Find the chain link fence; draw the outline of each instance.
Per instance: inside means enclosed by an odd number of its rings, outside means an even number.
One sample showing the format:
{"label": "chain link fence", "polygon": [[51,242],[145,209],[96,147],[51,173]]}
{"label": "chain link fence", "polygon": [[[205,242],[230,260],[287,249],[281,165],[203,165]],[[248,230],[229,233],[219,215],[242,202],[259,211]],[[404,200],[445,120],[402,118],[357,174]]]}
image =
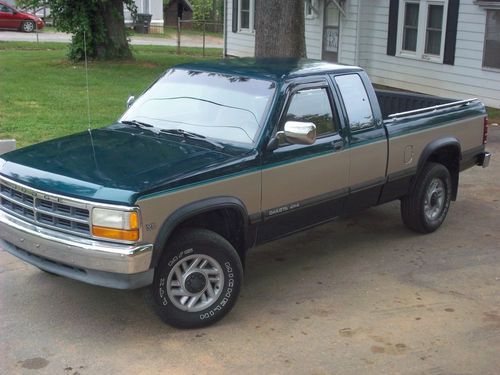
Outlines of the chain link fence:
{"label": "chain link fence", "polygon": [[207,48],[212,48],[223,49],[223,24],[218,22],[206,21],[182,20],[179,17],[175,25],[158,25],[153,23],[149,23],[150,19],[143,17],[138,17],[136,22],[133,27],[134,31],[133,40],[150,40],[152,45],[154,40],[164,40],[170,45],[177,46],[177,52],[181,53],[183,47],[195,47],[202,48],[202,54],[205,56]]}
{"label": "chain link fence", "polygon": [[[223,41],[223,24],[219,22],[186,20],[177,19],[177,25],[158,25],[150,22],[150,18],[137,20],[130,27],[130,33],[129,40],[132,45],[160,45],[176,47],[177,54],[180,54],[184,48],[201,48],[203,57],[210,48],[210,55],[214,55],[214,49],[219,49],[222,57]],[[43,23],[39,23],[32,20],[0,20],[0,30],[21,31],[18,33],[10,33],[8,40],[17,41],[50,42],[71,42],[71,35],[59,32],[53,27],[44,27]]]}

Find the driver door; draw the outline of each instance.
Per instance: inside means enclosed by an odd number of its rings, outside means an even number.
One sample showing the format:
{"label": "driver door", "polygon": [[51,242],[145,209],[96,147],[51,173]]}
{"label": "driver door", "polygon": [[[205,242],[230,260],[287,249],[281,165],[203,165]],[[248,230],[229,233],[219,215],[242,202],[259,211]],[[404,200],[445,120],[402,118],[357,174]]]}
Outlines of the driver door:
{"label": "driver door", "polygon": [[276,130],[282,130],[287,121],[313,122],[316,126],[318,139],[311,145],[292,144],[285,142],[273,151],[264,154],[262,176],[262,205],[263,221],[259,229],[258,242],[263,242],[327,221],[340,214],[348,189],[349,153],[345,146],[347,141],[342,131],[337,110],[334,105],[334,96],[326,80],[312,84],[293,86]]}

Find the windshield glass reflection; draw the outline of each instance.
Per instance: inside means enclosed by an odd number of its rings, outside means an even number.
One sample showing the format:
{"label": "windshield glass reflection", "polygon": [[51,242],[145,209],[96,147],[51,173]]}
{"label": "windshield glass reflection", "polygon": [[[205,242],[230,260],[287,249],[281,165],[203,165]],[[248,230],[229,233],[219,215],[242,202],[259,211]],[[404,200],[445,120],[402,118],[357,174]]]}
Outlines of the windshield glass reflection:
{"label": "windshield glass reflection", "polygon": [[218,139],[225,142],[246,144],[253,145],[264,118],[266,110],[275,91],[275,82],[219,73],[193,71],[178,69],[171,69],[140,97],[122,117],[119,121],[126,122],[135,121],[151,125],[161,130],[170,130],[179,129],[206,137]]}

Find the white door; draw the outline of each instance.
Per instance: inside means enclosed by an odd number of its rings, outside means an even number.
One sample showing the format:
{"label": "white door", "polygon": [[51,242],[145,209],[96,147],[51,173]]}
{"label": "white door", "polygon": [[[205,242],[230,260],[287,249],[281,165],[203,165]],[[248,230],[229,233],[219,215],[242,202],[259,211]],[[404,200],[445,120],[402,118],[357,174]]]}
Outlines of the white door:
{"label": "white door", "polygon": [[338,52],[340,40],[340,12],[336,4],[331,1],[325,1],[324,17],[323,38],[322,59],[327,61],[334,62],[338,62]]}

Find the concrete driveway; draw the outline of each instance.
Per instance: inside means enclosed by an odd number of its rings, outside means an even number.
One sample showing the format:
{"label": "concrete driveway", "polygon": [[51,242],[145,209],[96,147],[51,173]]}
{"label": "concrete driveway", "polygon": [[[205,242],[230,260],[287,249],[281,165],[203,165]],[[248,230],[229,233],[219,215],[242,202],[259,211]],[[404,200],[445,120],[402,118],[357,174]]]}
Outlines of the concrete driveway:
{"label": "concrete driveway", "polygon": [[[52,42],[69,43],[71,40],[71,34],[56,32],[51,32],[41,31],[38,35],[34,33],[27,33],[12,31],[0,30],[0,41],[47,42]],[[154,45],[177,46],[177,38],[163,38],[156,36],[136,36],[138,35],[130,37],[130,45]],[[182,35],[181,38],[181,47],[202,47],[202,36]],[[206,48],[223,48],[223,39],[208,35],[206,37]]]}
{"label": "concrete driveway", "polygon": [[199,330],[177,330],[162,324],[145,303],[145,291],[119,291],[86,285],[46,274],[0,250],[0,374],[7,374],[283,374],[444,374],[498,375],[500,369],[500,209],[500,128],[492,128],[488,149],[495,154],[489,169],[473,168],[462,175],[459,200],[453,204],[445,225],[436,233],[424,236],[407,231],[400,222],[398,202],[366,211],[253,250],[249,255],[245,284],[240,300],[228,317],[215,326]]}

